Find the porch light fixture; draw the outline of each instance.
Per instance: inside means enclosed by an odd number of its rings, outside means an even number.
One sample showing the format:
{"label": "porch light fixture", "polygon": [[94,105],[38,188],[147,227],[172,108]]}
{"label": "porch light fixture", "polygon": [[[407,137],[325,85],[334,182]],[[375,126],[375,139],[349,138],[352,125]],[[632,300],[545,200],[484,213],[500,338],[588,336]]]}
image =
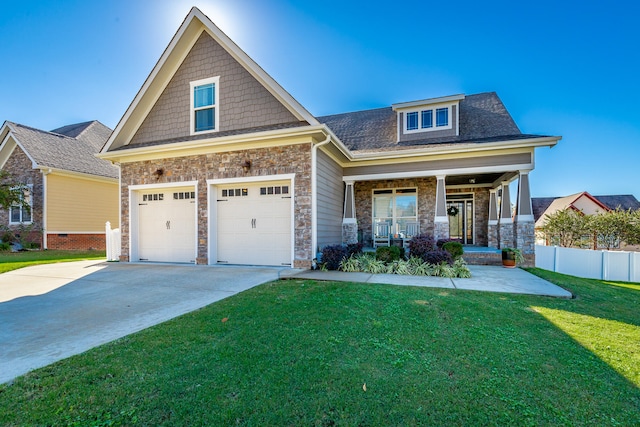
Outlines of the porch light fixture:
{"label": "porch light fixture", "polygon": [[250,171],[251,165],[251,161],[247,159],[241,164],[244,173],[248,173]]}
{"label": "porch light fixture", "polygon": [[469,180],[469,184],[474,184],[476,183],[476,179],[474,178],[470,178]]}
{"label": "porch light fixture", "polygon": [[156,176],[156,180],[159,180],[162,175],[163,177],[164,171],[164,169],[163,168],[159,168],[152,174]]}

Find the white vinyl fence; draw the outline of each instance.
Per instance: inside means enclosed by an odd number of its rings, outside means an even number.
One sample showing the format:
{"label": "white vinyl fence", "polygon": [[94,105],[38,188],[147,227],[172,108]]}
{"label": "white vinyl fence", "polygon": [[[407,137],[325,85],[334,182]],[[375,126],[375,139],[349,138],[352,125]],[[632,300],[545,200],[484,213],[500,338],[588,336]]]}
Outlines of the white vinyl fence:
{"label": "white vinyl fence", "polygon": [[617,281],[640,282],[640,252],[613,251],[599,250],[589,250],[559,247],[555,246],[543,246],[535,245],[536,267],[578,277]]}
{"label": "white vinyl fence", "polygon": [[121,234],[119,228],[111,229],[111,224],[107,221],[105,226],[106,234],[106,253],[107,261],[118,261],[121,254]]}

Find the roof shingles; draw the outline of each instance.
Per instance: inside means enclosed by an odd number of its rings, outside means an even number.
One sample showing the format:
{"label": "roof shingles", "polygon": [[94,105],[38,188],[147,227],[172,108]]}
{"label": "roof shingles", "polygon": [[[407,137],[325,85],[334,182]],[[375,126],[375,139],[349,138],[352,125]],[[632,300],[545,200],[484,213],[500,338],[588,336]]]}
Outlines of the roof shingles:
{"label": "roof shingles", "polygon": [[118,169],[109,162],[95,156],[107,140],[111,130],[97,121],[66,126],[51,132],[44,131],[11,122],[7,122],[13,130],[14,138],[20,143],[31,158],[41,167],[45,167],[112,178],[118,178]]}

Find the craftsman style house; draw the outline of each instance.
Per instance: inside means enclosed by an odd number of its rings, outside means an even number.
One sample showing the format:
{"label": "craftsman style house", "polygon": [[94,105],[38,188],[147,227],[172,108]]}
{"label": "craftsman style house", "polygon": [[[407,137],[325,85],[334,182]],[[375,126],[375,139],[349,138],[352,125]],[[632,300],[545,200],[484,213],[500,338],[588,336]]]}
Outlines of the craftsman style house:
{"label": "craftsman style house", "polygon": [[[499,247],[518,246],[533,260],[534,226],[528,175],[534,167],[534,148],[554,146],[561,137],[522,134],[495,93],[450,96],[395,104],[386,108],[322,117],[313,116],[248,56],[198,9],[193,7],[98,156],[120,166],[122,260],[188,262],[202,264],[230,264],[310,266],[319,249],[327,245],[360,241],[370,246],[392,238],[405,239],[416,233],[432,233],[439,238],[453,237],[468,245]],[[513,216],[507,185],[518,179],[516,211]]]}
{"label": "craftsman style house", "polygon": [[3,231],[9,231],[21,240],[36,243],[42,248],[72,250],[105,249],[105,223],[109,220],[114,227],[118,227],[118,168],[96,157],[112,130],[97,121],[68,125],[49,132],[6,121],[0,129],[0,169],[9,173],[12,180],[25,189],[24,200],[29,207],[13,206],[6,210],[0,209],[0,225]]}

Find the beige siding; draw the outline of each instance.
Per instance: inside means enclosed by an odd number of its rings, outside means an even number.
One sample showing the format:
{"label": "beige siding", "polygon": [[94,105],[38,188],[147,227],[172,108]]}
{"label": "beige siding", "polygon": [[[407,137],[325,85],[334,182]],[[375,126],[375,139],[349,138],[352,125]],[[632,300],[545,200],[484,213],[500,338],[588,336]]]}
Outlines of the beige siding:
{"label": "beige siding", "polygon": [[317,225],[318,229],[317,236],[317,243],[321,250],[325,246],[335,244],[340,244],[342,240],[342,225],[344,190],[344,185],[342,179],[342,168],[337,164],[326,154],[318,149],[317,166]]}
{"label": "beige siding", "polygon": [[572,204],[586,215],[592,215],[606,211],[600,206],[586,196],[581,196]]}
{"label": "beige siding", "polygon": [[190,82],[207,78],[219,76],[219,119],[219,131],[231,131],[285,123],[298,122],[297,118],[292,114],[274,97],[242,66],[205,32],[197,41],[132,139],[131,144],[139,144],[175,138],[182,138],[190,135]]}
{"label": "beige siding", "polygon": [[112,229],[119,227],[119,205],[118,186],[117,182],[109,183],[76,177],[48,174],[46,184],[46,209],[47,221],[46,228],[48,232],[104,232],[106,221],[110,221]]}

